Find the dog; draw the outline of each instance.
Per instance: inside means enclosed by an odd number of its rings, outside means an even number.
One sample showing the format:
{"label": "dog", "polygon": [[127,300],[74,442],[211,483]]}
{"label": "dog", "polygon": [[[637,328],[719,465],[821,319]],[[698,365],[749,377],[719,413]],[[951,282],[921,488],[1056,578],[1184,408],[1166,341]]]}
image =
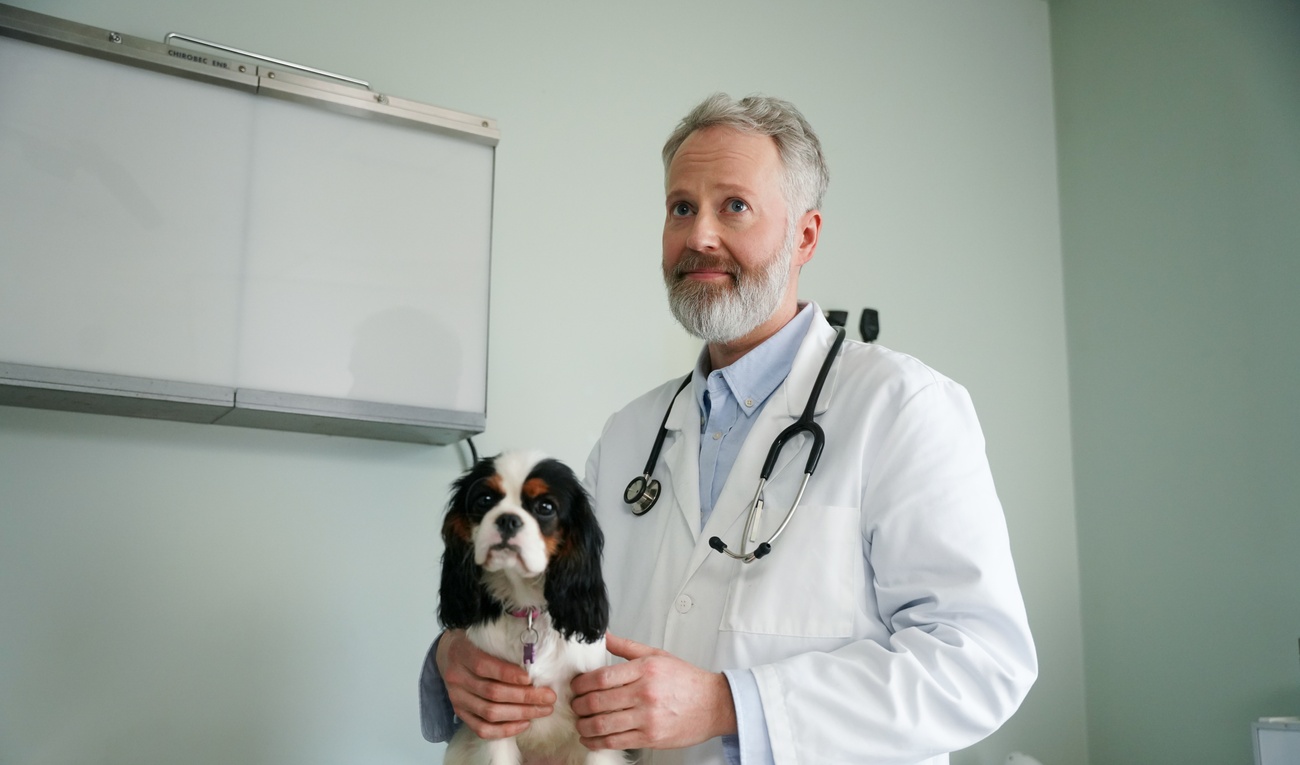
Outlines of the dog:
{"label": "dog", "polygon": [[508,452],[479,461],[454,482],[442,530],[444,545],[438,617],[445,629],[465,629],[472,643],[488,653],[526,667],[534,685],[551,687],[557,696],[553,714],[532,721],[528,730],[513,738],[485,742],[463,724],[450,741],[444,760],[447,765],[515,765],[533,763],[573,765],[625,765],[627,759],[618,751],[590,751],[580,743],[570,702],[572,677],[607,664],[604,637],[609,617],[609,601],[601,570],[603,539],[587,494],[576,475],[565,465],[536,452]]}

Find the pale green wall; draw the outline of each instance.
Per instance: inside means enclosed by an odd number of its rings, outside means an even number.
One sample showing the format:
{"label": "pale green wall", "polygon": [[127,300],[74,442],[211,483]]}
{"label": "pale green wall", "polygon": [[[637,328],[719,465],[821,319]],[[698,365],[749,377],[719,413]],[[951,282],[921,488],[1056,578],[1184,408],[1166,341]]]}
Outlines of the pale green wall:
{"label": "pale green wall", "polygon": [[1248,723],[1259,716],[1300,714],[1300,334],[1300,3],[1204,0],[1175,3],[1121,0],[1064,0],[1051,4],[1061,168],[1061,191],[1083,603],[1090,754],[1093,765],[1244,764],[1252,762]]}
{"label": "pale green wall", "polygon": [[[797,102],[821,133],[833,172],[821,247],[804,274],[804,295],[830,307],[882,309],[884,343],[917,356],[969,386],[985,429],[1043,669],[1022,711],[992,739],[953,759],[964,765],[997,765],[1015,748],[1052,765],[1085,765],[1084,699],[1048,13],[1042,0],[699,3],[692,0],[634,4],[384,0],[347,4],[278,0],[179,3],[162,0],[23,0],[23,7],[155,40],[177,31],[372,80],[384,92],[499,119],[502,135],[497,164],[487,431],[479,448],[540,447],[580,466],[609,412],[643,390],[690,367],[696,349],[667,312],[658,273],[663,181],[657,150],[678,117],[714,89],[776,94]],[[440,750],[419,740],[414,678],[433,633],[438,520],[460,451],[355,440],[0,408],[0,763],[359,763],[436,761]]]}

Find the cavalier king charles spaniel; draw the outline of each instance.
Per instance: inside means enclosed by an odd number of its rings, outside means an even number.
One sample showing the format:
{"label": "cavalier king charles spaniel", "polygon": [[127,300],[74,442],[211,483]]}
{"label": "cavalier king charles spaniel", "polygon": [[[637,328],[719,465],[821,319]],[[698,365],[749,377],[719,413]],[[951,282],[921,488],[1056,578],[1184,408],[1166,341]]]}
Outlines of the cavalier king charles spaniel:
{"label": "cavalier king charles spaniel", "polygon": [[562,463],[534,452],[509,452],[481,460],[455,482],[442,531],[444,551],[438,615],[445,629],[465,628],[471,641],[485,652],[526,667],[534,685],[551,687],[558,697],[552,715],[534,720],[526,731],[514,738],[485,742],[463,724],[450,741],[444,761],[449,765],[513,765],[535,763],[574,765],[625,765],[621,751],[588,751],[579,741],[570,704],[572,677],[607,664],[604,638],[610,607],[601,570],[603,539],[588,496],[575,474]]}

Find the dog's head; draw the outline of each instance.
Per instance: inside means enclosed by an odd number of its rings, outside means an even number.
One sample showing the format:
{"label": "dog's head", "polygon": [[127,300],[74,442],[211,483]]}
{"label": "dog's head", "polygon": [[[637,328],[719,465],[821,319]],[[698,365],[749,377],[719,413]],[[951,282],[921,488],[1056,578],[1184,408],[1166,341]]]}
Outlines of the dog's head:
{"label": "dog's head", "polygon": [[564,635],[592,643],[604,634],[608,620],[608,600],[601,572],[603,537],[580,479],[564,464],[536,453],[509,452],[483,459],[455,481],[442,531],[444,551],[438,616],[445,628],[464,628],[496,618],[507,610],[536,607],[548,610],[553,624]]}

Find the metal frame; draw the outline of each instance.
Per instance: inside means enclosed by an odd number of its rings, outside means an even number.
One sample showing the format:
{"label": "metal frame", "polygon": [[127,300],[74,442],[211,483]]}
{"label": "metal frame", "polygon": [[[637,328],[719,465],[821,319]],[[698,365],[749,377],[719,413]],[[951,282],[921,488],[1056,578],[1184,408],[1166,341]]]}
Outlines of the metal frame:
{"label": "metal frame", "polygon": [[265,62],[280,67],[285,67],[327,78],[346,82],[363,87],[370,91],[370,83],[366,81],[308,66],[298,64],[243,50],[237,48],[187,35],[176,33],[168,33],[164,39],[164,44],[170,46],[173,39],[213,48],[232,54]]}
{"label": "metal frame", "polygon": [[[1272,757],[1265,757],[1269,754],[1276,754],[1276,752],[1265,752],[1261,742],[1261,731],[1280,732],[1286,734],[1294,734],[1297,740],[1300,740],[1300,717],[1287,717],[1283,718],[1261,718],[1258,722],[1251,722],[1251,731],[1255,765],[1285,765],[1284,762]],[[1288,735],[1288,740],[1292,737]],[[1291,745],[1286,748],[1291,749]]]}
{"label": "metal frame", "polygon": [[0,362],[0,405],[169,420],[201,424],[216,424],[439,445],[449,444],[483,431],[486,417],[475,413],[173,381]]}
{"label": "metal frame", "polygon": [[462,137],[495,147],[500,136],[495,120],[376,92],[363,80],[273,58],[177,33],[169,33],[166,38],[213,47],[235,57],[225,57],[141,38],[0,4],[0,35],[188,78],[315,105],[355,115],[402,123]]}

